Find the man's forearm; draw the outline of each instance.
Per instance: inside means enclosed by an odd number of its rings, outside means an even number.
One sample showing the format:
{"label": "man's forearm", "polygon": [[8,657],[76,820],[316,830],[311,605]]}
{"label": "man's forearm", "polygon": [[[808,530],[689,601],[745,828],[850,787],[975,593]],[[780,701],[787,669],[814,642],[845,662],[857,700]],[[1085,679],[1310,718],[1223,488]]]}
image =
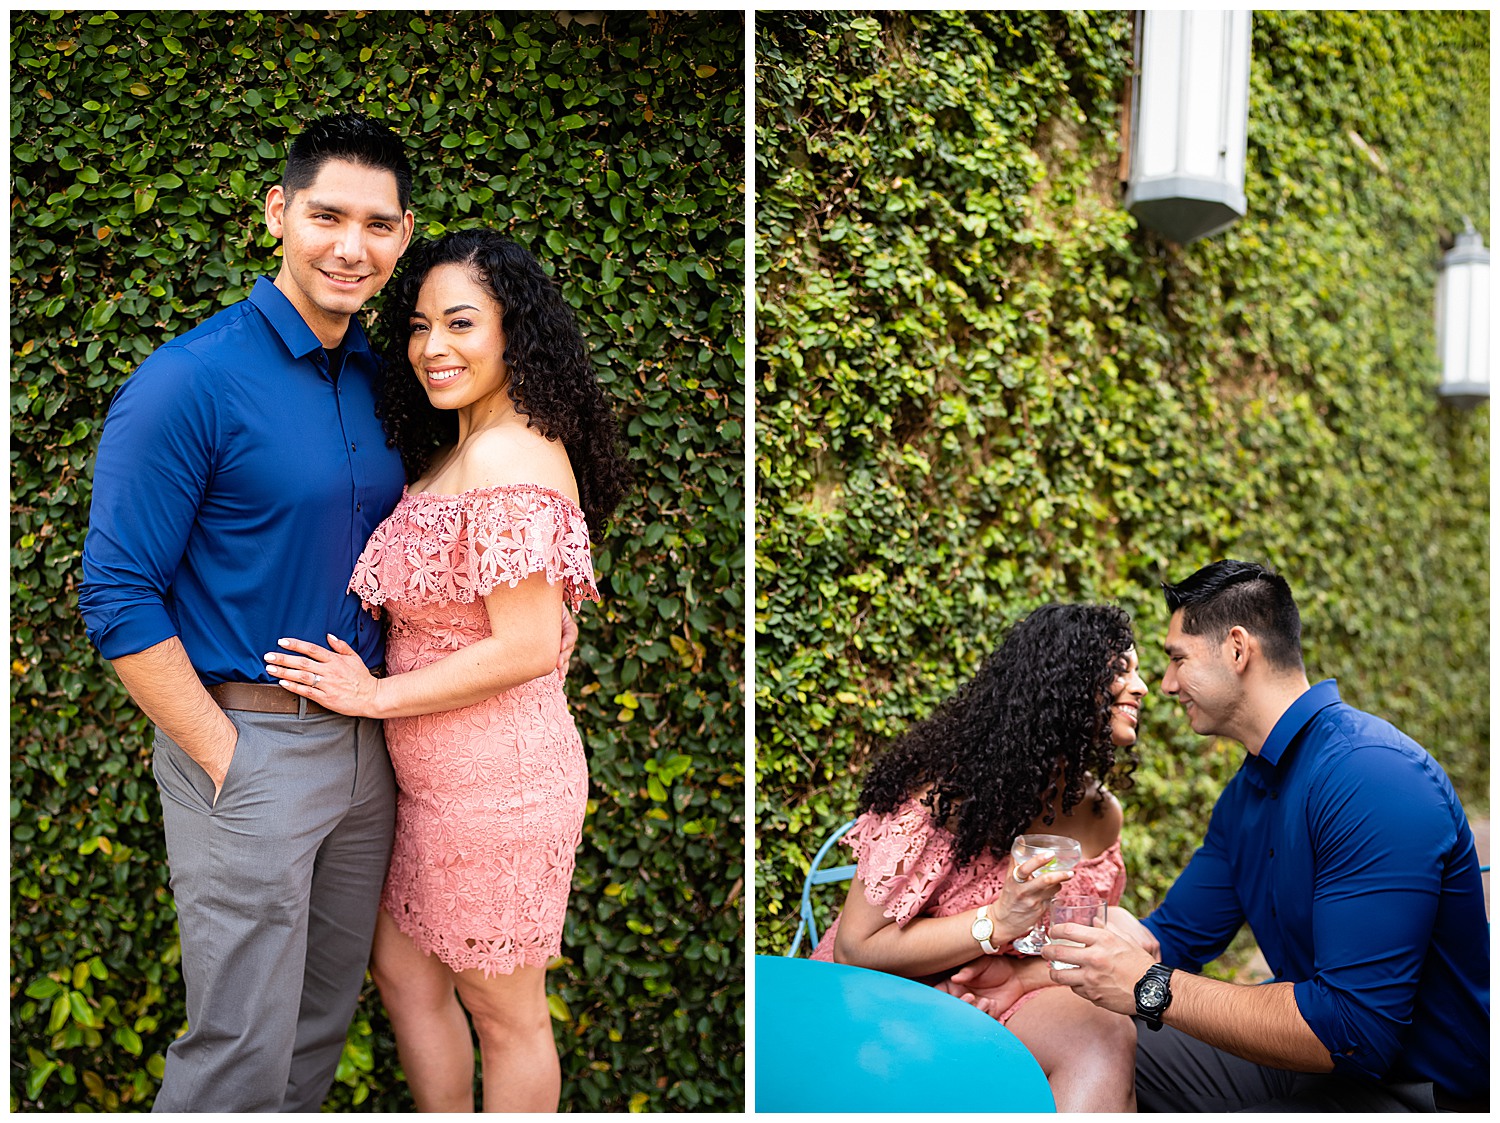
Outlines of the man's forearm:
{"label": "man's forearm", "polygon": [[1258,1064],[1300,1072],[1320,1073],[1332,1071],[1332,1058],[1326,1048],[1307,1025],[1296,1003],[1292,983],[1273,983],[1254,986],[1237,985],[1177,971],[1171,976],[1172,1000],[1162,1022],[1222,1050]]}
{"label": "man's forearm", "polygon": [[[1301,1072],[1320,1073],[1332,1071],[1332,1057],[1307,1024],[1296,1003],[1292,983],[1274,983],[1257,986],[1236,985],[1175,970],[1171,976],[1171,1000],[1162,1022],[1231,1054],[1262,1065]],[[1048,944],[1040,955],[1051,963],[1060,959],[1079,964],[1076,970],[1051,970],[1052,981],[1069,986],[1090,1002],[1120,1014],[1136,1013],[1135,986],[1158,958],[1129,936],[1109,928],[1090,928],[1080,925],[1054,925],[1052,937],[1081,943],[1082,948]]]}
{"label": "man's forearm", "polygon": [[174,637],[133,654],[118,657],[110,662],[134,701],[160,729],[205,769],[217,787],[221,785],[238,736],[235,727],[201,684],[179,639]]}

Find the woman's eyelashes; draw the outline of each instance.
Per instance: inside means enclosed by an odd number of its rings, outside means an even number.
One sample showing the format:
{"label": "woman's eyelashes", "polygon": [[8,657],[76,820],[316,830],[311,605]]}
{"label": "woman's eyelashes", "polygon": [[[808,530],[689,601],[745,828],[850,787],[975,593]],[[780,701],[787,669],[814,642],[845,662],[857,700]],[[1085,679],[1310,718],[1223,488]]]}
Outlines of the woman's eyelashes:
{"label": "woman's eyelashes", "polygon": [[[474,326],[471,320],[463,319],[457,319],[450,322],[447,326],[450,330],[466,330]],[[428,330],[428,324],[424,321],[414,321],[409,326],[409,334],[416,334]]]}

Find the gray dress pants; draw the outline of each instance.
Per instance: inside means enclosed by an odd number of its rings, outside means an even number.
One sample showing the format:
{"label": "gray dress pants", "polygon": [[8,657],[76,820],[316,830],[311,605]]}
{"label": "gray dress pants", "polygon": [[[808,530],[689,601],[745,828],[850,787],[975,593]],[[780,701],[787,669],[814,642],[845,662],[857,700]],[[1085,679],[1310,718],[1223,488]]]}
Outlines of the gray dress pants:
{"label": "gray dress pants", "polygon": [[325,714],[281,715],[226,710],[240,737],[217,802],[207,773],[178,745],[157,730],[153,766],[162,802],[172,887],[178,915],[189,1029],[169,1047],[155,1111],[317,1111],[331,1085],[366,972],[377,909],[394,833],[395,784],[380,721]]}
{"label": "gray dress pants", "polygon": [[1229,1054],[1170,1027],[1153,1030],[1138,1018],[1138,1044],[1136,1062],[1137,1109],[1141,1112],[1435,1112],[1432,1084],[1375,1083],[1341,1075],[1299,1073],[1262,1066]]}

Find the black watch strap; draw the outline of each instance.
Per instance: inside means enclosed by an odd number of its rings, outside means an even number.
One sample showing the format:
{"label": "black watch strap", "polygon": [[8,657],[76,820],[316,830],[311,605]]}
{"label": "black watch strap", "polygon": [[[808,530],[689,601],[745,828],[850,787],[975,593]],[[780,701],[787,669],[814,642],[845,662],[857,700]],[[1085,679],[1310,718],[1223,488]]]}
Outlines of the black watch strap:
{"label": "black watch strap", "polygon": [[1152,964],[1135,986],[1136,1012],[1152,1030],[1160,1030],[1162,1023],[1162,1017],[1172,1001],[1170,982],[1172,969],[1160,964]]}

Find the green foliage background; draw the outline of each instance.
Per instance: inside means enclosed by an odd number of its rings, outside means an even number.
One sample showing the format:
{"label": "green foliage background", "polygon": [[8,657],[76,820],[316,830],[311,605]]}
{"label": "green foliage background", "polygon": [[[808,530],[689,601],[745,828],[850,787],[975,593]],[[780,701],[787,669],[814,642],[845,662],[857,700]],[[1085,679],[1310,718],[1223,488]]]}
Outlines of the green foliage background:
{"label": "green foliage background", "polygon": [[[152,349],[247,293],[258,273],[275,273],[277,245],[264,231],[260,203],[280,174],[286,137],[306,115],[354,107],[390,123],[412,149],[418,234],[487,223],[531,246],[560,280],[620,411],[638,481],[597,556],[603,605],[586,613],[570,683],[594,781],[564,948],[549,987],[564,1070],[563,1106],[577,1110],[739,1110],[743,1104],[743,397],[744,31],[741,13],[605,13],[602,25],[561,24],[549,14],[177,12],[12,12],[11,169],[12,173],[12,1109],[139,1110],[150,1106],[166,1047],[184,1025],[175,928],[144,721],[85,639],[74,601],[95,445],[111,393]],[[385,1017],[372,988],[364,997],[328,1108],[409,1111]]]}
{"label": "green foliage background", "polygon": [[[790,944],[806,864],[828,830],[851,816],[867,756],[953,690],[999,640],[1003,626],[1048,600],[1116,601],[1133,614],[1147,681],[1159,686],[1166,621],[1158,587],[1222,555],[1264,560],[1286,573],[1299,597],[1310,675],[1337,677],[1348,701],[1388,717],[1424,744],[1451,774],[1472,813],[1486,807],[1489,776],[1488,405],[1466,414],[1439,403],[1432,308],[1440,239],[1471,218],[1489,242],[1489,14],[1482,12],[1254,13],[1246,217],[1222,235],[1180,248],[1140,228],[1120,206],[1121,113],[1132,45],[1129,12],[866,13],[759,13],[757,17],[756,681],[757,950],[779,954]],[[1146,701],[1135,786],[1124,793],[1130,908],[1148,912],[1202,836],[1211,802],[1243,754],[1193,735],[1173,704],[1155,691]]]}

